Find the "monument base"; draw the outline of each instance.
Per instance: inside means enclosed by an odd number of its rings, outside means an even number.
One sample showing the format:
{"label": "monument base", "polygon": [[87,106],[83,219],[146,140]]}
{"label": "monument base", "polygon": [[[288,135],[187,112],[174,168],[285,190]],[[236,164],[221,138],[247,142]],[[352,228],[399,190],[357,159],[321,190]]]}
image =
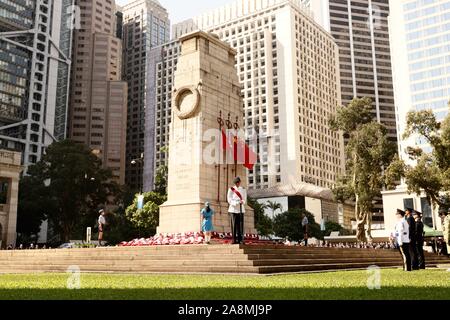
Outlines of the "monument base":
{"label": "monument base", "polygon": [[[167,202],[160,206],[160,218],[159,225],[157,229],[157,233],[172,233],[195,232],[201,232],[202,218],[200,213],[204,206],[204,202],[200,201],[195,203],[182,204],[178,203],[171,203]],[[211,206],[215,212],[213,219],[214,232],[224,233],[231,232],[231,220],[228,211],[229,204],[225,202],[217,203],[219,202],[211,202]],[[244,219],[244,233],[251,234],[258,234],[254,226],[254,213],[253,209],[246,205],[246,211]]]}

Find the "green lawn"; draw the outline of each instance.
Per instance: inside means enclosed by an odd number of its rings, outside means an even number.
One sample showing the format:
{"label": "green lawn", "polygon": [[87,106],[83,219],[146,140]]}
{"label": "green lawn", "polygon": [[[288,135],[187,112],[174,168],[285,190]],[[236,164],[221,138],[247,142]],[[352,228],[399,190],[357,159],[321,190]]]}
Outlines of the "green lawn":
{"label": "green lawn", "polygon": [[80,280],[81,288],[76,290],[67,289],[68,274],[0,275],[0,300],[14,299],[137,299],[220,300],[248,300],[259,299],[263,300],[332,299],[365,299],[369,300],[380,299],[450,299],[450,273],[445,270],[430,270],[408,273],[395,269],[383,269],[381,273],[381,290],[371,290],[367,289],[368,275],[367,271],[353,271],[292,275],[266,276],[195,275],[126,275],[82,274]]}

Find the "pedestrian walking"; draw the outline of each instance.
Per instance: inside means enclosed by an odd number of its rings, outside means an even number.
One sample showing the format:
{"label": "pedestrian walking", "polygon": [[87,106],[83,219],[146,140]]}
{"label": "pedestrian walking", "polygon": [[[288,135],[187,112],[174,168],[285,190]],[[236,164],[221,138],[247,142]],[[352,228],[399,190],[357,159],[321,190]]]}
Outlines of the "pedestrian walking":
{"label": "pedestrian walking", "polygon": [[214,211],[211,207],[209,202],[206,202],[204,207],[201,212],[202,218],[203,218],[202,223],[202,232],[204,233],[205,237],[205,242],[206,244],[210,244],[211,238],[211,234],[213,230],[213,224],[212,219],[215,212]]}
{"label": "pedestrian walking", "polygon": [[412,269],[410,252],[409,247],[410,245],[409,226],[405,218],[406,212],[399,209],[396,211],[397,221],[395,228],[395,232],[396,242],[398,244],[400,253],[401,253],[403,261],[403,271],[411,271]]}
{"label": "pedestrian walking", "polygon": [[244,243],[243,235],[244,225],[245,206],[247,202],[247,193],[245,189],[241,186],[241,180],[238,176],[234,180],[234,186],[228,190],[227,198],[229,205],[229,209],[228,211],[231,219],[232,239],[232,244]]}

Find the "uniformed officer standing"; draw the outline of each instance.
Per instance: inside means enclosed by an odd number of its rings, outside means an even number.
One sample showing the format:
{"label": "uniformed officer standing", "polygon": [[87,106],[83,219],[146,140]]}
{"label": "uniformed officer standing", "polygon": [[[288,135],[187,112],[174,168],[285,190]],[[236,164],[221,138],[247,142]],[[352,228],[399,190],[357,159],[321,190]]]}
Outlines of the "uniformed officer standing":
{"label": "uniformed officer standing", "polygon": [[234,180],[235,186],[230,188],[227,195],[227,199],[230,206],[228,211],[230,215],[231,221],[231,229],[232,234],[233,244],[244,243],[243,234],[244,225],[245,205],[247,201],[247,193],[245,189],[241,185],[241,180],[238,176]]}
{"label": "uniformed officer standing", "polygon": [[409,226],[410,245],[409,247],[412,265],[411,266],[413,270],[419,270],[418,254],[417,249],[416,229],[415,220],[412,214],[414,210],[409,208],[405,210],[406,215],[405,213],[406,220]]}
{"label": "uniformed officer standing", "polygon": [[422,213],[418,212],[419,211],[414,211],[413,215],[415,220],[415,227],[416,227],[415,231],[416,245],[418,256],[418,260],[419,268],[421,269],[425,269],[425,258],[423,249],[424,239],[424,225],[422,221]]}
{"label": "uniformed officer standing", "polygon": [[449,254],[450,256],[450,208],[447,213],[444,213],[443,224],[443,232],[444,240],[446,247],[448,256]]}
{"label": "uniformed officer standing", "polygon": [[395,233],[396,241],[399,247],[399,249],[403,259],[403,267],[404,271],[411,271],[411,264],[410,247],[409,226],[405,218],[405,212],[399,209],[398,209],[396,213],[397,219],[397,223],[395,227]]}

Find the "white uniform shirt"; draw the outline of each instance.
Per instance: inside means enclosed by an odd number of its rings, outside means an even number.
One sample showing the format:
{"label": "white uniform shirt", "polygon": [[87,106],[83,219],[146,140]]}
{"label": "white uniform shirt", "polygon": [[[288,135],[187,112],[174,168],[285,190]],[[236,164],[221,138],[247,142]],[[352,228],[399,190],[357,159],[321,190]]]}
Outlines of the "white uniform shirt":
{"label": "white uniform shirt", "polygon": [[98,219],[99,226],[101,223],[101,225],[105,225],[106,223],[106,221],[103,215],[100,215]]}
{"label": "white uniform shirt", "polygon": [[400,246],[404,243],[410,243],[409,232],[409,225],[405,218],[403,218],[397,222],[395,229],[395,235],[397,242]]}
{"label": "white uniform shirt", "polygon": [[[240,213],[240,202],[241,200],[229,187],[228,192],[227,199],[230,206],[228,212],[233,213]],[[246,190],[242,187],[234,187],[241,195],[244,202],[242,205],[242,213],[245,213],[245,205],[247,202],[247,195]]]}

